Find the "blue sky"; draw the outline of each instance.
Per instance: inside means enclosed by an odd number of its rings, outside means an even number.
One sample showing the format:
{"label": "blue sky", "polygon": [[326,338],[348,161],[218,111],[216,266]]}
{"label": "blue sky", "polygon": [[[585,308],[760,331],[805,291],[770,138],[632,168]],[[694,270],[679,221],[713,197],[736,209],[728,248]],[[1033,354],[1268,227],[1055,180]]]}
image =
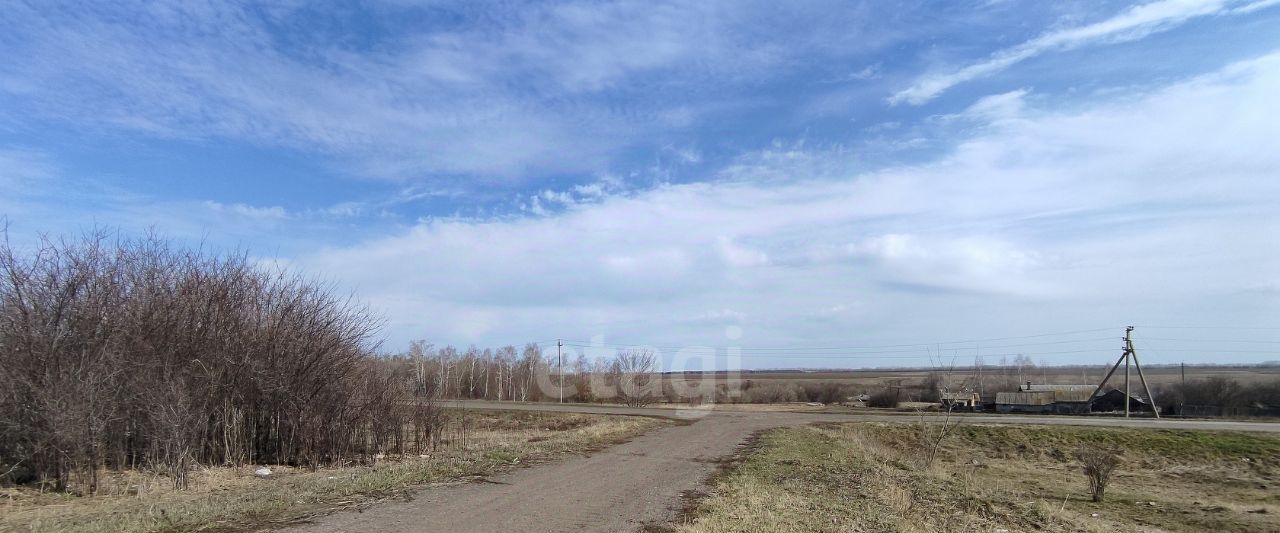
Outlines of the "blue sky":
{"label": "blue sky", "polygon": [[[671,346],[738,345],[752,353],[748,367],[925,364],[936,357],[1023,352],[1050,363],[1106,361],[1124,324],[1146,325],[1152,362],[1275,360],[1280,337],[1280,2],[1270,0],[1147,2],[501,2],[273,2],[15,3],[0,11],[0,206],[16,243],[102,225],[133,233],[152,227],[177,240],[248,249],[264,262],[284,264],[353,292],[387,317],[386,349],[399,349],[414,337],[443,343],[491,345],[557,338]],[[946,342],[1109,328],[1116,333],[1064,334],[1014,346]],[[927,343],[891,356],[819,348]],[[1237,329],[1154,328],[1223,325]]]}

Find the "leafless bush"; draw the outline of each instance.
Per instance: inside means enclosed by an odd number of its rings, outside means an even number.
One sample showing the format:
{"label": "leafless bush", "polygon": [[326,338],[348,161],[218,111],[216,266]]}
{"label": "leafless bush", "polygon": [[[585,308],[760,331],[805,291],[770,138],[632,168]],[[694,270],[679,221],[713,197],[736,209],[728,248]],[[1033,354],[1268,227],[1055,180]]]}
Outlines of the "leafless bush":
{"label": "leafless bush", "polygon": [[1111,475],[1121,462],[1120,456],[1112,450],[1085,445],[1077,450],[1076,457],[1081,463],[1082,471],[1088,480],[1091,497],[1093,502],[1102,502],[1104,498],[1104,493]]}
{"label": "leafless bush", "polygon": [[800,397],[798,390],[800,387],[796,385],[776,384],[765,384],[767,385],[752,386],[742,391],[740,401],[744,403],[782,403],[799,401]]}
{"label": "leafless bush", "polygon": [[890,385],[882,388],[872,393],[867,401],[867,405],[871,407],[890,408],[897,408],[900,402],[900,391],[899,387]]}
{"label": "leafless bush", "polygon": [[919,387],[918,401],[925,402],[939,402],[941,390],[946,386],[944,379],[944,375],[938,372],[930,372],[922,382]]}
{"label": "leafless bush", "polygon": [[963,420],[953,413],[954,405],[949,405],[940,413],[931,416],[922,410],[917,411],[918,416],[917,431],[921,443],[920,450],[920,462],[922,467],[927,469],[932,466],[946,441],[955,431]]}
{"label": "leafless bush", "polygon": [[53,490],[75,489],[93,494],[103,468],[146,468],[170,475],[175,485],[182,487],[193,464],[280,463],[315,466],[401,450],[408,442],[406,426],[420,433],[432,421],[402,402],[412,391],[412,369],[381,363],[372,356],[371,338],[380,322],[364,308],[294,274],[258,267],[244,254],[218,255],[200,250],[182,250],[159,238],[119,239],[99,231],[75,241],[42,240],[34,249],[21,253],[6,240],[0,248],[0,465],[21,466],[33,480]]}
{"label": "leafless bush", "polygon": [[654,390],[654,374],[657,369],[657,359],[652,351],[640,349],[627,349],[618,351],[613,370],[618,397],[626,405],[634,407],[644,407],[657,400],[657,395]]}

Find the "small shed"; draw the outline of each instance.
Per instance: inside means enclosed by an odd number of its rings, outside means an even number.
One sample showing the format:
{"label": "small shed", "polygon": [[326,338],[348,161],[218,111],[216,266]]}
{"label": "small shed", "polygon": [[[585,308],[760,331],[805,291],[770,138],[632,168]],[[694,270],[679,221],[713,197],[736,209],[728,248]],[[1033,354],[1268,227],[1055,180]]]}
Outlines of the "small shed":
{"label": "small shed", "polygon": [[940,403],[945,408],[964,408],[971,409],[980,403],[980,398],[978,392],[950,392],[944,391],[940,393]]}

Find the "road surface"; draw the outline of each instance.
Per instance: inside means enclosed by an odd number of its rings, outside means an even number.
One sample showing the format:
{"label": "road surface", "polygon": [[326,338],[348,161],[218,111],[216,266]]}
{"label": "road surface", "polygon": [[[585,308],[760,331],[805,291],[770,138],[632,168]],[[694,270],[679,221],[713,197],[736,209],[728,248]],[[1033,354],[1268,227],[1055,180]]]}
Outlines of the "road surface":
{"label": "road surface", "polygon": [[[660,529],[674,521],[686,495],[701,488],[720,460],[731,456],[753,433],[770,428],[821,422],[868,421],[914,421],[914,414],[846,414],[662,409],[566,404],[531,404],[484,402],[450,402],[452,407],[659,416],[691,420],[691,424],[660,429],[589,456],[571,458],[495,476],[486,483],[470,483],[423,489],[410,501],[384,503],[360,512],[343,512],[318,518],[288,530],[301,533],[396,531],[415,532],[518,531],[589,531],[610,532]],[[1159,420],[1085,417],[964,415],[965,423],[1074,425],[1280,432],[1280,424],[1205,420]]]}

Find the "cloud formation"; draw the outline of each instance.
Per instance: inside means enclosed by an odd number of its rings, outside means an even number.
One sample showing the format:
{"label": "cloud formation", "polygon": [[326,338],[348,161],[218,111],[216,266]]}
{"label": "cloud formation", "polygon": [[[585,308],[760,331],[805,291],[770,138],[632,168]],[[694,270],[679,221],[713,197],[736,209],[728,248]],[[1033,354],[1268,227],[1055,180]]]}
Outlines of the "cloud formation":
{"label": "cloud formation", "polygon": [[[822,39],[847,17],[824,16],[818,7],[774,8],[765,3],[709,2],[687,3],[622,0],[507,6],[387,3],[361,12],[359,18],[320,12],[319,6],[284,4],[266,10],[233,2],[141,2],[129,5],[13,5],[0,14],[0,51],[11,59],[0,64],[0,90],[11,109],[0,126],[21,127],[52,119],[81,128],[195,142],[233,141],[319,154],[358,176],[399,180],[527,182],[547,175],[606,172],[624,149],[668,143],[662,136],[698,125],[732,104],[721,90],[785,74],[794,59],[831,43]],[[761,32],[760,22],[741,14],[769,11],[779,24],[811,26],[815,34],[799,39]]]}
{"label": "cloud formation", "polygon": [[[430,221],[406,233],[302,256],[298,264],[345,279],[393,317],[392,338],[428,337],[480,343],[607,334],[618,340],[662,344],[717,337],[724,324],[740,323],[754,345],[837,344],[846,337],[904,339],[915,326],[961,338],[1071,315],[1063,329],[1145,319],[1224,320],[1195,310],[1203,299],[1234,302],[1228,319],[1251,323],[1266,319],[1255,308],[1272,297],[1252,289],[1275,283],[1280,261],[1274,252],[1280,186],[1273,176],[1280,154],[1265,147],[1280,133],[1277,124],[1255,110],[1268,106],[1280,88],[1280,55],[1271,55],[1146,93],[1122,96],[1072,113],[1005,105],[998,118],[935,162],[854,175],[806,177],[814,160],[826,160],[832,169],[850,155],[837,149],[794,149],[791,169],[765,157],[758,171],[779,179],[671,185],[570,206],[558,214],[483,221]],[[708,317],[722,317],[721,326],[708,325]]]}
{"label": "cloud formation", "polygon": [[1190,20],[1204,16],[1244,14],[1277,4],[1272,0],[1160,0],[1131,7],[1108,19],[1086,25],[1054,30],[1013,47],[997,51],[984,60],[949,71],[927,74],[916,80],[912,85],[893,94],[888,100],[892,104],[921,105],[935,98],[955,85],[990,75],[1041,54],[1089,46],[1110,44],[1141,39],[1153,33],[1169,30]]}
{"label": "cloud formation", "polygon": [[[443,342],[489,344],[604,334],[613,342],[794,346],[993,336],[1141,322],[1271,324],[1278,315],[1275,116],[1280,38],[1256,31],[1280,21],[1279,0],[1160,1],[1116,11],[1100,4],[932,2],[913,7],[879,2],[654,2],[631,0],[485,4],[386,1],[353,5],[161,2],[104,5],[16,4],[0,11],[0,108],[0,215],[12,220],[13,235],[71,234],[96,224],[136,232],[151,226],[176,239],[225,249],[240,247],[333,281],[388,315],[390,350],[417,336]],[[1057,52],[1120,42],[1103,62]],[[754,366],[823,365],[831,361],[777,358]],[[998,83],[955,86],[1000,72]],[[955,90],[932,106],[888,104],[922,102]]]}

